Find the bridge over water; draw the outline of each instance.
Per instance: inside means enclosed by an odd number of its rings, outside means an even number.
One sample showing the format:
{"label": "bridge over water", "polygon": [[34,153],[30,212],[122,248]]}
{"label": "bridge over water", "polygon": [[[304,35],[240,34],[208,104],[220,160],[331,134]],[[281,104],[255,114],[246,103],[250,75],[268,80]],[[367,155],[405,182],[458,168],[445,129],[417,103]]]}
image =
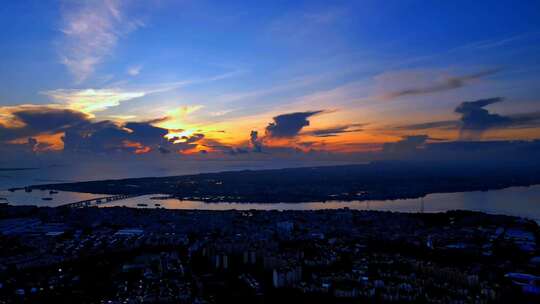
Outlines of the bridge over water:
{"label": "bridge over water", "polygon": [[122,200],[138,196],[140,195],[113,195],[115,196],[110,196],[90,199],[61,205],[60,207],[75,208],[80,208],[97,206],[99,205],[108,203],[120,200]]}

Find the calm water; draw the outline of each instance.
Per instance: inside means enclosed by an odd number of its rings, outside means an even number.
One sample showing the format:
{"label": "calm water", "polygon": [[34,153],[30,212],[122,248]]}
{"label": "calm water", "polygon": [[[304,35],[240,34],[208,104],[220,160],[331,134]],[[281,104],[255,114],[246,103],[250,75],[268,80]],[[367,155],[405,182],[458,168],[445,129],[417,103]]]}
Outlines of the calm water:
{"label": "calm water", "polygon": [[[480,211],[490,213],[512,215],[530,218],[540,222],[540,185],[528,187],[515,187],[484,192],[469,192],[430,194],[423,199],[414,199],[374,201],[330,202],[323,203],[319,202],[305,203],[280,203],[276,204],[260,203],[247,204],[243,203],[207,203],[199,201],[182,201],[175,199],[163,199],[159,200],[151,199],[154,195],[147,195],[113,202],[102,206],[106,207],[117,206],[142,207],[137,204],[146,204],[148,208],[155,208],[158,203],[162,208],[179,209],[228,210],[232,209],[243,210],[255,209],[260,210],[308,210],[348,208],[363,210],[377,210],[407,212],[439,212],[458,209]],[[57,206],[67,203],[99,197],[104,195],[70,192],[62,192],[50,195],[48,191],[38,191],[34,190],[30,194],[23,191],[10,192],[6,191],[0,191],[0,197],[7,198],[12,205],[19,205]],[[43,201],[42,197],[53,197],[52,201]]]}
{"label": "calm water", "polygon": [[215,172],[243,170],[248,169],[253,170],[313,166],[346,165],[352,162],[338,161],[298,161],[292,160],[268,161],[246,160],[235,161],[231,160],[206,160],[202,161],[184,160],[180,161],[176,160],[163,163],[149,162],[143,159],[137,162],[113,161],[104,163],[100,162],[68,164],[36,168],[31,170],[22,170],[0,171],[0,191],[15,187],[24,187],[28,185],[74,182],[93,180],[132,178],[154,176],[168,176]]}

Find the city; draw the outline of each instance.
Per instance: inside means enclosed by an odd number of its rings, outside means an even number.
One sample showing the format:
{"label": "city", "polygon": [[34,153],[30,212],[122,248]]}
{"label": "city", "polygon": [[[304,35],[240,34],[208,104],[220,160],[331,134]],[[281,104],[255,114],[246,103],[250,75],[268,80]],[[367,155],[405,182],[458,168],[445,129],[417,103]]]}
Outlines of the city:
{"label": "city", "polygon": [[539,225],[533,221],[515,217],[460,211],[432,214],[412,214],[341,209],[330,211],[221,211],[114,208],[76,208],[18,207],[3,205],[0,209],[1,257],[0,300],[4,302],[30,301],[41,302],[113,303],[271,303],[281,301],[292,301],[300,303],[349,303],[359,301],[390,303],[505,303],[519,299],[519,303],[534,303],[540,299],[540,268]]}

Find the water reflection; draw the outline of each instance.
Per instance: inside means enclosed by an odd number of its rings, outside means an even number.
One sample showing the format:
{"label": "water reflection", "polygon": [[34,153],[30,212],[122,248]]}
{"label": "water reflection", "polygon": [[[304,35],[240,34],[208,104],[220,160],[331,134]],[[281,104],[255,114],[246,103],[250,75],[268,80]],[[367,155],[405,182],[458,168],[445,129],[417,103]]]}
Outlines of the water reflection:
{"label": "water reflection", "polygon": [[68,203],[85,200],[106,196],[102,194],[95,194],[75,192],[59,191],[53,194],[48,191],[34,190],[30,192],[26,192],[23,190],[18,190],[13,192],[7,191],[0,191],[0,198],[5,198],[11,205],[28,205],[45,206],[56,207]]}
{"label": "water reflection", "polygon": [[[480,211],[491,213],[512,215],[526,217],[536,220],[540,220],[540,185],[529,187],[515,187],[492,191],[431,194],[422,199],[389,200],[385,201],[320,202],[298,203],[279,203],[275,204],[267,203],[207,203],[199,201],[182,201],[175,199],[151,199],[157,195],[148,195],[117,201],[102,205],[102,207],[124,206],[138,208],[196,209],[207,210],[247,210],[251,209],[260,210],[311,210],[348,208],[362,210],[376,210],[406,212],[440,212],[458,209]],[[23,191],[10,192],[4,191],[0,192],[0,197],[8,198],[11,204],[21,205],[56,206],[77,201],[101,197],[105,195],[70,192],[62,192],[50,195],[48,191],[38,191],[34,190],[30,194]],[[53,197],[53,201],[43,201],[42,197]]]}
{"label": "water reflection", "polygon": [[[123,206],[132,207],[155,208],[157,203],[163,208],[173,209],[238,210],[311,210],[348,208],[362,210],[375,210],[405,212],[441,212],[458,209],[519,216],[540,220],[540,185],[529,187],[514,187],[500,190],[452,193],[431,194],[422,199],[412,199],[377,201],[328,202],[292,203],[253,203],[249,204],[241,203],[207,203],[199,201],[181,201],[176,199],[152,200],[150,195],[138,197],[111,203],[104,206]],[[142,207],[139,203],[147,205]]]}

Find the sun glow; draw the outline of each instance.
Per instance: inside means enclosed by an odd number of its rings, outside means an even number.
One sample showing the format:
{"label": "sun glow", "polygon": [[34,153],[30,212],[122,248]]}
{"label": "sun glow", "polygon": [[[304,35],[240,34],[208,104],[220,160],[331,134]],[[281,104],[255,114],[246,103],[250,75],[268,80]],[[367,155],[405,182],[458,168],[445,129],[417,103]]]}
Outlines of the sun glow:
{"label": "sun glow", "polygon": [[186,142],[187,138],[194,134],[194,130],[169,130],[169,133],[164,136],[167,139],[175,144],[180,143]]}

